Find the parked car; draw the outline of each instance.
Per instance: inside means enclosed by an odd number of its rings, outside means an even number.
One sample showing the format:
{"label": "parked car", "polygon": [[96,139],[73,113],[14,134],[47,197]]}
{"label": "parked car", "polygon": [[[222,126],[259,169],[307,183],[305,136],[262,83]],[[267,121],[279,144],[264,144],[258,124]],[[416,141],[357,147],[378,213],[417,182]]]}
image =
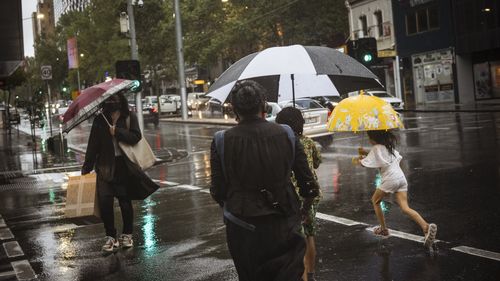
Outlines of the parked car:
{"label": "parked car", "polygon": [[[322,106],[317,102],[311,99],[302,98],[295,101],[297,108],[301,110],[305,121],[304,128],[304,134],[321,144],[321,146],[326,148],[332,144],[333,140],[333,133],[327,130],[327,126],[329,111],[328,109]],[[285,101],[278,104],[276,103],[268,102],[266,120],[274,122],[277,114],[281,111],[282,108],[289,106],[293,106],[293,101]]]}
{"label": "parked car", "polygon": [[206,94],[202,92],[194,92],[192,93],[188,93],[187,98],[187,105],[189,109],[194,110],[199,110],[205,108],[207,105],[208,100],[209,102],[210,97],[206,96]]}
{"label": "parked car", "polygon": [[230,114],[233,112],[232,109],[232,105],[228,102],[223,103],[217,99],[216,98],[212,98],[206,103],[207,107],[206,109],[211,112],[212,116],[215,112],[219,112],[222,114]]}
{"label": "parked car", "polygon": [[[391,106],[395,109],[404,109],[404,102],[399,98],[393,96],[389,94],[383,89],[368,89],[364,90],[365,94],[378,97],[382,99],[391,104]],[[348,95],[349,97],[359,95],[359,91],[349,92]]]}
{"label": "parked car", "polygon": [[[159,114],[157,108],[152,105],[153,104],[148,104],[146,99],[142,99],[142,107],[143,107],[142,111],[144,124],[153,123],[156,128],[159,124]],[[137,112],[135,102],[131,102],[131,100],[129,100],[129,107],[131,111]]]}
{"label": "parked car", "polygon": [[173,102],[174,104],[175,102],[177,112],[180,112],[181,110],[181,99],[180,95],[166,94],[168,95],[161,95],[160,98],[168,100]]}

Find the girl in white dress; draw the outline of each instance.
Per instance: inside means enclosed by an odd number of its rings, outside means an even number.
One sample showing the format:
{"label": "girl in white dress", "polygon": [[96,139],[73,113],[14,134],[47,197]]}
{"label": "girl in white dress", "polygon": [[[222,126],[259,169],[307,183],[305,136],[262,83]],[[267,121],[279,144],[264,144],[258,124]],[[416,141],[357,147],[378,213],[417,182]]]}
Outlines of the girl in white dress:
{"label": "girl in white dress", "polygon": [[367,131],[370,141],[373,146],[369,153],[361,148],[359,150],[360,157],[356,159],[356,162],[367,168],[376,168],[380,169],[382,181],[375,191],[371,200],[378,220],[380,225],[373,230],[376,235],[388,236],[389,232],[385,220],[383,212],[380,206],[383,197],[390,193],[394,193],[396,200],[402,211],[420,226],[425,236],[424,245],[428,247],[432,245],[436,236],[437,230],[437,225],[433,223],[429,224],[423,219],[419,213],[409,207],[407,200],[407,188],[408,186],[406,178],[400,166],[400,162],[403,157],[395,150],[396,138],[391,131],[382,131]]}

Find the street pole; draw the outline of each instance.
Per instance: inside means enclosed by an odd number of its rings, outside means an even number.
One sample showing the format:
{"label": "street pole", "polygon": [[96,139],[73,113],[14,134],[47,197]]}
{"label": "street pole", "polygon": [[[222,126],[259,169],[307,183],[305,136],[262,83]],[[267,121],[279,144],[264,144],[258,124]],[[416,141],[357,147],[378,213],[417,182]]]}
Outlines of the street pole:
{"label": "street pole", "polygon": [[400,73],[399,56],[395,56],[395,58],[393,62],[393,66],[395,83],[395,91],[396,97],[400,98],[402,101],[403,99],[401,91],[401,80]]}
{"label": "street pole", "polygon": [[78,91],[79,93],[81,89],[80,78],[79,68],[77,68],[77,73],[78,87]]}
{"label": "street pole", "polygon": [[183,53],[182,33],[181,24],[181,18],[179,0],[174,0],[175,10],[176,35],[177,48],[178,66],[178,74],[179,84],[181,96],[181,100],[182,120],[187,120],[188,116],[187,109],[186,90],[184,62]]}
{"label": "street pole", "polygon": [[[131,56],[132,60],[138,60],[138,51],[136,41],[135,24],[133,8],[132,4],[132,0],[127,0],[127,12],[129,20],[130,36]],[[139,125],[142,131],[144,127],[143,117],[142,104],[142,95],[139,91],[136,95],[136,109],[138,120]]]}
{"label": "street pole", "polygon": [[52,119],[51,96],[51,90],[50,85],[48,81],[48,80],[46,81],[48,92],[48,114],[49,124],[50,136],[52,136]]}

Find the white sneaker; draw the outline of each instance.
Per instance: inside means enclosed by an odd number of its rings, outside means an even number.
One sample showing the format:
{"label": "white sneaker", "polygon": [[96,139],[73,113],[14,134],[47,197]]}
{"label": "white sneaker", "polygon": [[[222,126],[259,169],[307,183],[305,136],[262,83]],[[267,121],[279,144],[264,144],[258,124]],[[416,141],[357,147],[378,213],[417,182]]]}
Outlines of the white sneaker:
{"label": "white sneaker", "polygon": [[433,223],[430,223],[428,229],[426,235],[425,234],[424,245],[425,247],[429,247],[433,244],[436,237],[437,231],[437,225]]}
{"label": "white sneaker", "polygon": [[119,245],[119,243],[115,238],[108,236],[106,238],[107,240],[102,249],[105,252],[112,252],[118,249]]}
{"label": "white sneaker", "polygon": [[132,234],[122,234],[120,237],[120,239],[122,247],[126,248],[130,248],[133,247],[133,241]]}

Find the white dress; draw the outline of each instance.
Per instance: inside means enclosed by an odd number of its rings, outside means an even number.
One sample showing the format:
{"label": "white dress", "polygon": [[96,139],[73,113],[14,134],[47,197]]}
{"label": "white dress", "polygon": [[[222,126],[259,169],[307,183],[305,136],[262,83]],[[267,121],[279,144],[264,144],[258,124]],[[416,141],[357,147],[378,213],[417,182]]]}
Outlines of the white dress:
{"label": "white dress", "polygon": [[400,162],[402,158],[398,151],[394,150],[394,154],[391,154],[384,145],[375,144],[367,156],[361,160],[361,164],[365,167],[372,168],[376,168],[380,169],[382,180],[381,185],[376,187],[387,193],[407,191],[407,181],[403,172],[400,166]]}

